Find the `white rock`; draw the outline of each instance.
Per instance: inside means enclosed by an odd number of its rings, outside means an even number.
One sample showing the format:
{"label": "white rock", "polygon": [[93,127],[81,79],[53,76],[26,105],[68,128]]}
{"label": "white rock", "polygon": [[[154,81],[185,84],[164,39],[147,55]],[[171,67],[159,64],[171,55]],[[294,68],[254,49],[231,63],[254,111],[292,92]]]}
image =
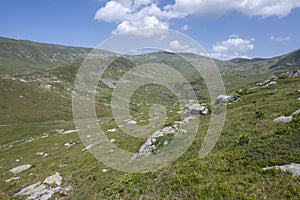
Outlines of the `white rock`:
{"label": "white rock", "polygon": [[131,120],[127,122],[127,125],[133,125],[137,124],[137,122],[133,120]]}
{"label": "white rock", "polygon": [[115,142],[115,139],[111,139],[110,141],[111,143]]}
{"label": "white rock", "polygon": [[62,185],[61,184],[62,178],[58,172],[57,171],[54,175],[47,177],[44,181],[44,183],[51,185],[56,184],[58,186]]}
{"label": "white rock", "polygon": [[299,98],[296,100],[300,100],[300,96]]}
{"label": "white rock", "polygon": [[[300,107],[299,109],[292,113],[292,115],[296,115],[300,113]],[[299,99],[300,99],[300,98],[299,97]]]}
{"label": "white rock", "polygon": [[215,104],[226,103],[230,102],[231,101],[235,100],[235,97],[234,96],[220,95],[216,98],[215,103]]}
{"label": "white rock", "polygon": [[94,145],[92,144],[83,149],[80,151],[83,151],[91,149]]}
{"label": "white rock", "polygon": [[44,152],[37,152],[36,155],[43,156],[44,154]]}
{"label": "white rock", "polygon": [[265,85],[264,86],[264,87],[268,87],[274,85],[278,84],[277,83],[276,81],[272,81],[270,82]]}
{"label": "white rock", "polygon": [[15,177],[5,180],[5,183],[8,183],[12,181],[20,179],[20,177]]}
{"label": "white rock", "polygon": [[164,142],[164,146],[168,145],[169,144],[167,140],[165,141]]}
{"label": "white rock", "polygon": [[117,131],[118,130],[114,128],[112,129],[107,130],[107,132],[111,132],[112,133]]}
{"label": "white rock", "polygon": [[66,134],[73,133],[77,132],[79,130],[70,130],[62,132],[62,134]]}
{"label": "white rock", "polygon": [[10,170],[9,171],[15,174],[22,172],[29,169],[29,167],[30,169],[32,165],[28,164],[24,164],[26,165],[23,165],[13,168]]}
{"label": "white rock", "polygon": [[274,122],[281,123],[279,122],[286,123],[291,122],[293,118],[293,116],[286,116],[288,117],[284,116],[280,116],[282,117],[279,117],[273,120],[273,122]]}
{"label": "white rock", "polygon": [[104,173],[109,171],[107,170],[109,169],[102,169],[102,173],[103,171]]}
{"label": "white rock", "polygon": [[293,164],[280,166],[268,167],[262,169],[264,170],[273,169],[273,168],[282,170],[283,171],[288,171],[292,173],[293,177],[297,177],[300,176],[300,164],[296,164],[292,163]]}

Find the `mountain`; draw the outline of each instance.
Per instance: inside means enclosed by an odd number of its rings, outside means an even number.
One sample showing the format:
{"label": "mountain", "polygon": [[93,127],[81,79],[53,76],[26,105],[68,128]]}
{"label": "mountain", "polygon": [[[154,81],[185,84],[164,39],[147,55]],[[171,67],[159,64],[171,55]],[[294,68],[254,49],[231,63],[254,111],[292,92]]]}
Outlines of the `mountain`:
{"label": "mountain", "polygon": [[[146,138],[134,137],[116,122],[115,114],[112,110],[111,98],[118,79],[135,67],[150,62],[168,65],[179,71],[193,87],[198,99],[189,103],[207,107],[208,114],[199,116],[199,127],[195,136],[188,149],[175,161],[168,161],[168,157],[163,157],[164,167],[154,172],[140,173],[127,173],[116,170],[98,161],[88,150],[92,150],[101,142],[94,138],[94,133],[99,134],[94,128],[86,137],[78,134],[74,122],[72,104],[73,85],[77,72],[90,49],[38,43],[1,38],[0,94],[0,199],[89,199],[300,199],[299,177],[293,177],[292,174],[275,169],[263,170],[264,167],[300,163],[300,114],[293,114],[300,106],[300,77],[291,78],[280,76],[272,86],[252,88],[256,81],[262,81],[270,76],[298,68],[299,52],[295,51],[285,55],[268,59],[236,59],[229,61],[213,60],[219,68],[227,90],[227,95],[233,95],[237,101],[230,102],[227,106],[225,125],[217,142],[212,151],[204,158],[199,158],[199,151],[206,137],[213,111],[217,114],[222,112],[222,107],[211,104],[205,83],[200,75],[180,55],[163,52],[158,52],[144,55],[120,57],[110,64],[99,81],[94,103],[96,120],[87,120],[92,126],[97,121],[108,140],[116,146],[101,152],[106,157],[112,158],[112,162],[116,161],[113,156],[117,147],[136,154],[152,134],[170,130],[170,134],[155,138],[150,143],[159,148],[150,157],[160,155],[161,149],[173,144],[171,140],[178,136],[182,138],[179,148],[186,141],[181,135],[189,137],[189,129],[192,125],[194,116],[185,113],[186,105],[179,105],[176,97],[167,87],[151,84],[137,88],[130,97],[129,105],[125,106],[136,124],[136,129],[150,125],[145,132],[149,133]],[[167,116],[162,127],[158,126],[159,112],[149,112],[154,104],[163,106]],[[276,117],[294,115],[290,123],[277,123],[273,121]],[[208,58],[185,53],[190,58],[205,62]],[[86,147],[82,142],[84,138],[98,144]],[[179,132],[171,132],[180,126]],[[124,79],[122,83],[131,83]]]}
{"label": "mountain", "polygon": [[70,63],[81,58],[83,58],[92,50],[88,48],[76,47],[69,47],[60,45],[48,44],[39,43],[25,40],[18,40],[0,37],[0,73],[13,73],[25,71],[27,72],[34,71],[51,67],[60,64],[66,63]]}

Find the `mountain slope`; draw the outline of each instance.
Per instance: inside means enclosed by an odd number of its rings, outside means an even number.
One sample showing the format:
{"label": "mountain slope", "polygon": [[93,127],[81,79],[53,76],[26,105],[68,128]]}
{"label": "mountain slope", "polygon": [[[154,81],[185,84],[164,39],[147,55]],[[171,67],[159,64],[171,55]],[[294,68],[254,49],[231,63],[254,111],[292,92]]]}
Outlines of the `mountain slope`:
{"label": "mountain slope", "polygon": [[27,71],[38,70],[52,66],[64,63],[69,63],[81,58],[83,58],[92,50],[88,48],[74,47],[70,47],[58,45],[50,44],[46,44],[34,42],[23,40],[17,40],[6,38],[0,37],[0,73],[14,73],[21,72],[25,70]]}

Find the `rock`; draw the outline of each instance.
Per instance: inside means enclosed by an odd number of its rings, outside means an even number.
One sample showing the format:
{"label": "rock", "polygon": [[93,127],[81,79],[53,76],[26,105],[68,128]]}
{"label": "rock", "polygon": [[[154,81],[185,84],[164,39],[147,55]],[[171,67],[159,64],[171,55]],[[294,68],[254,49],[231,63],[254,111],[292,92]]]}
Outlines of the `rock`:
{"label": "rock", "polygon": [[9,171],[15,174],[22,172],[29,169],[29,167],[30,169],[32,165],[28,164],[24,164],[26,165],[23,165],[13,168],[10,170]]}
{"label": "rock", "polygon": [[278,83],[276,81],[272,81],[264,85],[264,87],[269,87],[273,85],[276,85]]}
{"label": "rock", "polygon": [[185,111],[189,111],[190,113],[190,114],[194,115],[199,114],[207,115],[208,114],[208,110],[204,105],[196,104],[190,104],[192,103],[185,105],[183,110]]}
{"label": "rock", "polygon": [[15,177],[5,180],[5,183],[8,183],[12,181],[20,179],[20,177]]}
{"label": "rock", "polygon": [[300,96],[299,98],[296,100],[300,100]]}
{"label": "rock", "polygon": [[133,125],[137,124],[137,122],[133,120],[128,121],[126,124],[129,125]]}
{"label": "rock", "polygon": [[57,184],[55,185],[60,186],[61,184],[62,178],[58,172],[57,171],[54,175],[47,177],[44,181],[44,183],[51,185]]}
{"label": "rock", "polygon": [[115,142],[115,139],[111,139],[110,141],[111,143]]}
{"label": "rock", "polygon": [[24,188],[20,191],[17,193],[13,195],[16,196],[27,196],[26,200],[47,200],[51,198],[53,194],[58,192],[66,195],[68,191],[69,191],[73,188],[71,186],[61,187],[60,186],[53,188],[46,184],[39,182],[34,184],[33,184]]}
{"label": "rock", "polygon": [[108,169],[102,169],[103,174],[104,173],[108,172]]}
{"label": "rock", "polygon": [[117,131],[118,130],[114,128],[112,129],[107,130],[107,132],[111,132],[112,133]]}
{"label": "rock", "polygon": [[300,76],[300,70],[296,70],[298,71],[295,71],[289,74],[289,78],[293,78],[298,77]]}
{"label": "rock", "polygon": [[89,145],[80,151],[83,151],[91,149],[94,145],[92,144],[90,145]]}
{"label": "rock", "polygon": [[215,101],[215,104],[225,103],[229,103],[228,102],[237,100],[237,98],[233,96],[221,95],[219,95]]}
{"label": "rock", "polygon": [[273,122],[275,122],[280,123],[280,122],[284,123],[288,123],[292,121],[293,117],[294,116],[283,116],[279,117],[273,120]]}
{"label": "rock", "polygon": [[78,130],[67,130],[69,131],[65,131],[60,134],[66,134],[78,132]]}
{"label": "rock", "polygon": [[197,118],[194,116],[190,116],[185,118],[184,118],[182,122],[184,124],[190,123],[188,122],[191,120],[193,120]]}
{"label": "rock", "polygon": [[36,155],[43,156],[44,154],[44,152],[37,152]]}
{"label": "rock", "polygon": [[[300,107],[299,109],[292,113],[292,115],[296,115],[300,114]],[[300,99],[300,98],[299,97],[299,99]]]}
{"label": "rock", "polygon": [[24,196],[30,196],[26,199],[34,199],[31,196],[31,195],[35,197],[39,195],[43,194],[46,188],[46,185],[45,185],[40,182],[33,184],[28,186],[24,188],[13,196],[18,196],[16,195]]}
{"label": "rock", "polygon": [[297,92],[300,92],[300,89],[298,89]]}
{"label": "rock", "polygon": [[296,164],[292,163],[289,165],[285,165],[281,166],[267,167],[262,169],[264,170],[273,169],[273,168],[282,170],[283,171],[288,171],[292,173],[293,177],[297,177],[300,176],[300,164]]}
{"label": "rock", "polygon": [[168,145],[169,144],[167,140],[165,141],[164,142],[164,146]]}

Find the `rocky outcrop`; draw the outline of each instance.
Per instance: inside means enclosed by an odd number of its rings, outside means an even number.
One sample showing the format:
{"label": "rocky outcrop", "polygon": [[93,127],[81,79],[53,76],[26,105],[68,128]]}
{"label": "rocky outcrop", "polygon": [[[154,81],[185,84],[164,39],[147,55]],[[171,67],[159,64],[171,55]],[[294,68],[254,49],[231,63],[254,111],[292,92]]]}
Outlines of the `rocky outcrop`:
{"label": "rocky outcrop", "polygon": [[39,182],[36,183],[28,186],[24,188],[14,195],[15,196],[27,196],[26,200],[45,200],[50,199],[53,194],[58,192],[62,194],[67,195],[67,192],[71,190],[72,188],[71,186],[61,187],[61,184],[62,178],[58,172],[55,173],[55,174],[46,178],[43,183]]}
{"label": "rocky outcrop", "polygon": [[[146,158],[149,154],[154,153],[157,151],[157,146],[156,148],[155,143],[157,139],[157,138],[162,137],[169,134],[174,134],[176,131],[176,127],[167,126],[162,129],[157,131],[147,139],[145,143],[141,146],[138,152],[134,157],[133,159],[140,156],[146,156]],[[166,141],[164,141],[164,144],[167,145]]]}

